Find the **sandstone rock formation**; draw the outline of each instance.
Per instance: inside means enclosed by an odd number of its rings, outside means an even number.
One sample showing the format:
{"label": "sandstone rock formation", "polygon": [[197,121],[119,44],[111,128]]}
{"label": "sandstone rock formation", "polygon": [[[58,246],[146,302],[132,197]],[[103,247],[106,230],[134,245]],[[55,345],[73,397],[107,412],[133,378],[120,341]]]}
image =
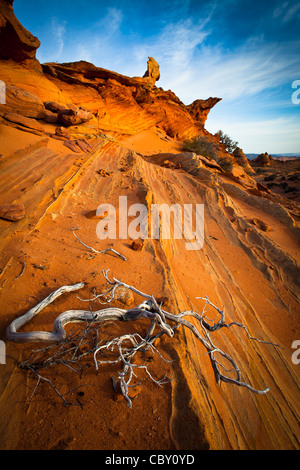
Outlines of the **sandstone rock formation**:
{"label": "sandstone rock formation", "polygon": [[159,65],[153,57],[148,57],[147,66],[147,70],[144,75],[143,77],[148,77],[150,82],[154,85],[156,81],[157,81],[161,78],[160,77]]}
{"label": "sandstone rock formation", "polygon": [[6,104],[0,104],[0,114],[9,112],[20,113],[25,117],[34,118],[39,118],[43,117],[45,108],[43,103],[41,99],[33,93],[27,90],[12,84],[6,84]]}
{"label": "sandstone rock formation", "polygon": [[207,118],[207,116],[211,109],[220,101],[221,101],[221,98],[213,97],[215,98],[211,97],[205,100],[201,99],[199,99],[195,100],[194,102],[187,106],[187,108],[192,117],[203,126]]}
{"label": "sandstone rock formation", "polygon": [[59,113],[61,111],[65,110],[66,108],[65,106],[55,102],[51,101],[47,102],[45,102],[44,105],[46,109],[54,113]]}
{"label": "sandstone rock formation", "polygon": [[20,114],[14,113],[8,113],[3,116],[4,119],[13,125],[16,125],[16,127],[22,130],[31,132],[40,135],[43,133],[44,129],[42,125],[40,124],[34,119],[26,117]]}
{"label": "sandstone rock formation", "polygon": [[259,155],[253,160],[252,160],[251,164],[255,166],[269,166],[271,165],[273,160],[272,156],[265,152],[266,153],[262,153]]}
{"label": "sandstone rock formation", "polygon": [[238,147],[234,150],[233,155],[238,164],[243,167],[246,171],[250,173],[254,173],[254,171],[248,161],[247,157],[241,148]]}
{"label": "sandstone rock formation", "polygon": [[67,127],[76,125],[81,124],[87,122],[93,118],[93,117],[92,113],[88,110],[80,107],[76,109],[64,109],[58,112],[58,123],[62,125]]}
{"label": "sandstone rock formation", "polygon": [[17,62],[21,62],[31,66],[32,68],[40,69],[39,63],[36,59],[36,51],[40,45],[40,41],[24,28],[15,16],[12,6],[13,4],[13,0],[0,0],[0,60],[6,60],[11,59]]}

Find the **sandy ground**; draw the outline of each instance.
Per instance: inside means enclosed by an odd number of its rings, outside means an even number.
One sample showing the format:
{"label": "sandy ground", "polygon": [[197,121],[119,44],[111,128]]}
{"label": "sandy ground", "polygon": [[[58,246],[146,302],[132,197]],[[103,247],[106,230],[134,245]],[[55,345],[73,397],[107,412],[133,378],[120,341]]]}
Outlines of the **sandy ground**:
{"label": "sandy ground", "polygon": [[[138,386],[132,409],[128,408],[124,399],[113,392],[111,377],[119,369],[114,366],[103,366],[97,372],[92,363],[81,375],[62,367],[47,371],[47,376],[63,394],[73,390],[67,397],[76,405],[66,406],[47,383],[42,383],[35,389],[36,377],[18,368],[18,363],[41,345],[6,343],[6,365],[0,365],[0,448],[5,449],[251,449],[299,449],[299,366],[292,363],[292,342],[299,338],[299,257],[298,220],[282,207],[254,195],[233,179],[186,160],[179,170],[163,166],[164,159],[150,158],[154,154],[180,152],[179,145],[154,128],[129,137],[122,136],[114,141],[99,139],[91,153],[74,153],[49,136],[41,137],[10,128],[0,128],[6,134],[0,162],[1,184],[0,203],[19,201],[26,205],[26,218],[16,223],[0,220],[1,271],[0,278],[0,334],[4,342],[7,325],[58,287],[82,281],[86,284],[79,296],[87,299],[95,286],[100,293],[105,287],[102,270],[147,293],[168,299],[166,309],[173,312],[194,309],[201,312],[205,302],[195,298],[208,296],[219,308],[225,305],[226,320],[243,322],[255,337],[283,345],[284,350],[249,340],[243,330],[237,328],[215,333],[214,338],[218,345],[231,353],[240,367],[244,380],[261,389],[271,386],[267,395],[253,395],[249,390],[225,383],[217,386],[208,356],[190,332],[178,331],[174,339],[164,337],[158,345],[165,362],[159,354],[142,356],[138,360],[147,362],[154,377],[161,378],[166,372],[173,380],[160,387],[142,373],[136,379]],[[142,251],[133,251],[130,239],[100,241],[96,234],[98,219],[86,217],[103,202],[113,204],[116,209],[121,195],[127,195],[129,203],[205,204],[205,238],[202,250],[186,251],[185,240],[146,240]],[[39,329],[50,331],[56,315],[70,308],[84,308],[76,294],[66,294],[35,318],[24,330]],[[98,250],[111,246],[128,258],[126,262],[111,254],[93,255],[76,240],[71,230],[75,226],[82,241]],[[149,322],[143,320],[135,323],[114,325],[114,334],[146,331]],[[253,216],[262,219],[271,230],[264,232],[251,223]],[[216,313],[210,308],[206,314],[213,319]],[[102,177],[100,169],[105,169],[111,176]],[[135,295],[135,306],[142,300]]]}

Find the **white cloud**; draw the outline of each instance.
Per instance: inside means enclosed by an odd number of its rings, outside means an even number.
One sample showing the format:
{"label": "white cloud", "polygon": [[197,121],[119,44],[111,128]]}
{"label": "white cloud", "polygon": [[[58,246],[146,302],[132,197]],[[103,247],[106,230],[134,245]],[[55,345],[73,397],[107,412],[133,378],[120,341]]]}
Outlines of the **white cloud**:
{"label": "white cloud", "polygon": [[[220,48],[203,47],[199,50],[189,51],[184,72],[189,71],[189,83],[173,90],[178,94],[183,101],[187,104],[200,97],[219,96],[227,100],[234,100],[241,97],[254,95],[268,89],[274,88],[292,80],[299,75],[299,60],[300,42],[293,44],[270,44],[266,45],[260,44],[256,46],[246,44],[233,51],[225,52]],[[169,74],[168,79],[172,88],[173,77]]]}
{"label": "white cloud", "polygon": [[178,22],[168,24],[162,28],[157,35],[145,41],[142,40],[137,44],[133,46],[131,60],[124,62],[122,73],[129,75],[138,75],[139,71],[146,67],[146,61],[148,56],[153,56],[159,62],[160,66],[162,80],[157,84],[160,86],[170,88],[175,91],[174,86],[181,84],[183,87],[188,85],[186,79],[190,77],[192,70],[200,65],[195,62],[194,57],[198,48],[202,46],[209,33],[205,28],[207,19],[195,23],[189,18]]}

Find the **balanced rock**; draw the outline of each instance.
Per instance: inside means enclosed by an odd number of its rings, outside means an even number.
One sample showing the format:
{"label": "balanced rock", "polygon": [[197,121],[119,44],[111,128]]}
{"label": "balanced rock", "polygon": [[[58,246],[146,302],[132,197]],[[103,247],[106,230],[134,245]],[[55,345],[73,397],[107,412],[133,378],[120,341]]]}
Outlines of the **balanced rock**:
{"label": "balanced rock", "polygon": [[147,70],[144,75],[143,77],[145,78],[148,77],[152,83],[154,85],[156,81],[158,81],[160,78],[160,74],[159,65],[153,57],[148,57],[149,60],[147,62]]}

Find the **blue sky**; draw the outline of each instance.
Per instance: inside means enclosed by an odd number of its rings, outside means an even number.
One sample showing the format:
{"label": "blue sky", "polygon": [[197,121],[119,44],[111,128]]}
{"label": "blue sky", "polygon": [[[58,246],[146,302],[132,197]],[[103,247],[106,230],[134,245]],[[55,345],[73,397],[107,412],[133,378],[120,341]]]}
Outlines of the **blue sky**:
{"label": "blue sky", "polygon": [[171,89],[186,105],[199,98],[203,99],[213,96],[221,97],[222,101],[215,106],[208,117],[206,128],[213,133],[221,129],[238,142],[246,153],[277,153],[300,152],[300,104],[292,103],[293,82],[300,79],[300,0],[146,0],[51,0],[14,0],[14,10],[21,23],[41,40],[37,56],[42,63],[51,61],[64,62],[79,60],[87,60],[98,66],[130,76],[143,76],[148,56],[152,56],[160,63],[161,78],[157,85],[167,90]]}

